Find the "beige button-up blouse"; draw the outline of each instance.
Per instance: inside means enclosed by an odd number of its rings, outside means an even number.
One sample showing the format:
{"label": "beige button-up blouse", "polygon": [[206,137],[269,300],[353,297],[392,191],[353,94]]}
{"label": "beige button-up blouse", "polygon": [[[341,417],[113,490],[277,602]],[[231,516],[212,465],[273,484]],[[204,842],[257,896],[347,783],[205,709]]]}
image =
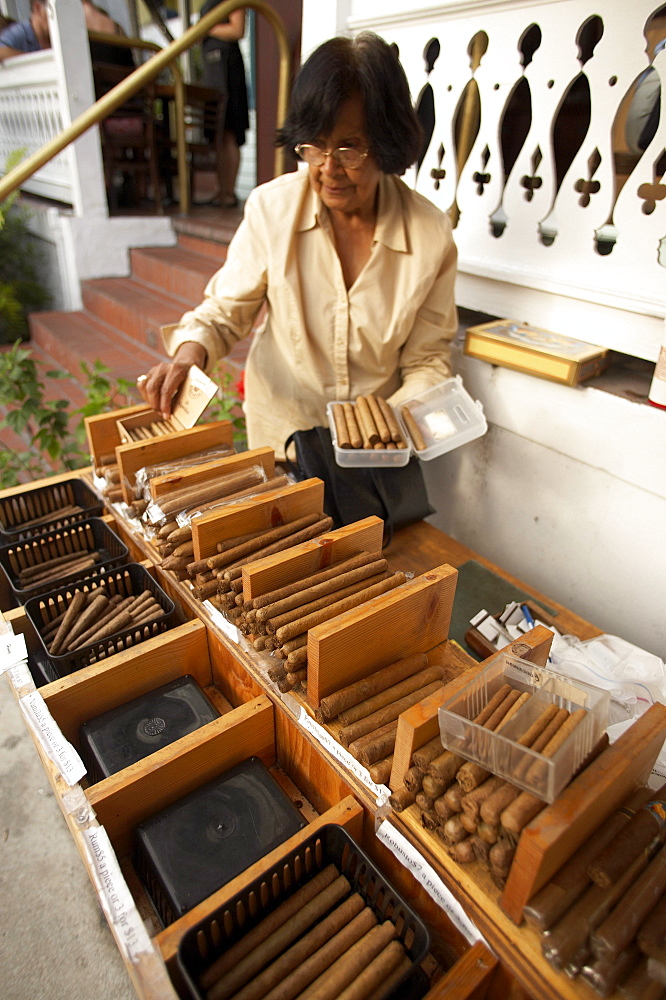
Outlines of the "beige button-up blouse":
{"label": "beige button-up blouse", "polygon": [[163,330],[166,349],[171,356],[182,342],[195,341],[205,346],[209,372],[239,339],[248,335],[263,303],[267,303],[267,321],[254,336],[245,371],[246,411],[249,447],[271,446],[282,459],[285,439],[294,431],[326,423],[326,401],[354,399],[359,394],[376,393],[395,403],[440,382],[451,374],[449,343],[457,329],[454,289],[456,254],[449,217],[395,176],[384,176],[380,183],[377,221],[370,258],[352,286],[346,289],[325,207],[311,189],[306,170],[283,175],[255,189],[246,202],[244,218],[229,247],[226,263],[210,278],[202,304],[184,315],[177,326]]}

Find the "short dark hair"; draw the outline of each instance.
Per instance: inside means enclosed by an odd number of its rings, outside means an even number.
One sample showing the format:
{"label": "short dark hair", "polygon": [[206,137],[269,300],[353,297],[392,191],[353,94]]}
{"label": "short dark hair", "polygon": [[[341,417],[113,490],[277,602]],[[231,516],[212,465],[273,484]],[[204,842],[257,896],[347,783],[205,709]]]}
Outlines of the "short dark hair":
{"label": "short dark hair", "polygon": [[319,136],[328,134],[334,126],[342,104],[354,94],[359,94],[363,102],[370,150],[382,171],[388,174],[403,174],[408,167],[417,160],[422,148],[422,132],[412,103],[407,80],[394,48],[373,32],[363,32],[353,39],[339,36],[326,41],[309,56],[296,77],[286,118],[276,137],[276,145],[294,148],[299,143],[312,142]]}

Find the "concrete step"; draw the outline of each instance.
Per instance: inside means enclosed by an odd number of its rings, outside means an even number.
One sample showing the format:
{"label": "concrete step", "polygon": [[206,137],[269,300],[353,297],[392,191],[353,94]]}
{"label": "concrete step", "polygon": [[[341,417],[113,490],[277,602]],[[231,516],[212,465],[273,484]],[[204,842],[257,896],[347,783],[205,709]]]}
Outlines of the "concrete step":
{"label": "concrete step", "polygon": [[143,248],[131,250],[132,277],[162,292],[181,298],[194,305],[202,301],[204,289],[210,278],[220,266],[210,256],[192,252],[178,246],[174,247]]}

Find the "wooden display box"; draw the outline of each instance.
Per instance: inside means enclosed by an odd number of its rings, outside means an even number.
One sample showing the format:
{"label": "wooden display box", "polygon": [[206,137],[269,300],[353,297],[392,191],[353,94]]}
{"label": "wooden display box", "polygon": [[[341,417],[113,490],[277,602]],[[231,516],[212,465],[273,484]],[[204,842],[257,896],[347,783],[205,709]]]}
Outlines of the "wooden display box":
{"label": "wooden display box", "polygon": [[174,400],[171,416],[165,421],[160,412],[149,408],[140,413],[122,416],[116,421],[121,443],[129,443],[190,429],[194,426],[218,391],[217,384],[195,365],[192,365]]}
{"label": "wooden display box", "polygon": [[[176,954],[181,936],[196,921],[231,897],[260,872],[325,824],[341,824],[352,835],[414,909],[423,907],[423,917],[431,926],[432,945],[428,968],[437,969],[438,981],[428,994],[429,1000],[444,996],[468,1000],[483,996],[498,967],[497,959],[480,943],[470,948],[412,877],[374,837],[374,818],[352,795],[342,776],[317,753],[289,715],[275,707],[267,696],[246,689],[247,700],[233,708],[214,681],[224,665],[216,662],[218,647],[201,621],[190,621],[134,650],[129,650],[39,689],[45,704],[61,732],[76,750],[79,746],[79,727],[83,722],[189,672],[222,714],[219,718],[127,768],[85,789],[83,794],[89,807],[72,813],[67,801],[76,791],[64,788],[54,766],[37,746],[94,885],[85,846],[87,830],[103,825],[140,918],[153,926],[154,939],[169,971],[172,992],[168,991],[151,954],[127,967],[139,996],[148,1000],[174,1000],[179,988]],[[154,910],[131,865],[133,832],[137,824],[251,755],[259,756],[305,816],[308,826],[163,930],[157,925]],[[29,629],[18,609],[10,619],[15,632]]]}

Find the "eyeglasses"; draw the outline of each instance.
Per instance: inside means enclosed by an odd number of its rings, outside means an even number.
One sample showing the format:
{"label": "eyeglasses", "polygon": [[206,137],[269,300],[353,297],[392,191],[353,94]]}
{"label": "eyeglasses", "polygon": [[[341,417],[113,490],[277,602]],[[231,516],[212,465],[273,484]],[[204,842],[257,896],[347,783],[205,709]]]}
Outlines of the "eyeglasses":
{"label": "eyeglasses", "polygon": [[336,163],[347,169],[355,169],[360,168],[369,151],[362,152],[352,147],[339,147],[327,152],[312,144],[300,144],[295,147],[295,152],[306,164],[317,167],[323,166],[329,156],[332,156]]}

